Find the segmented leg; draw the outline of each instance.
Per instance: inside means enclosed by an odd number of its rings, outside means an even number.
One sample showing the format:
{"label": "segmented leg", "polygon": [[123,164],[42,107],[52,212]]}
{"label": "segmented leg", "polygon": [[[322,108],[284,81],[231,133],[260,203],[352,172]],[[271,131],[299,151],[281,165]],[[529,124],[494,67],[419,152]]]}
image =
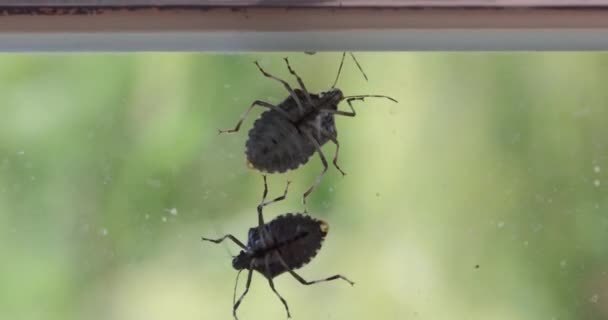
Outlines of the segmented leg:
{"label": "segmented leg", "polygon": [[332,281],[334,280],[341,279],[347,282],[352,286],[354,285],[354,282],[339,274],[328,277],[328,278],[310,281],[308,281],[303,278],[294,271],[292,270],[287,271],[302,284],[305,285],[310,285],[322,282]]}
{"label": "segmented leg", "polygon": [[[288,318],[292,318],[291,317],[288,305],[286,301],[277,291],[274,286],[273,280],[270,278],[268,279],[269,285],[275,294],[281,301],[285,308],[287,315]],[[269,263],[268,258],[269,260],[270,255],[265,256],[265,267],[268,275],[269,273],[270,275],[269,267]]]}
{"label": "segmented leg", "polygon": [[284,306],[287,313],[287,318],[291,318],[291,317],[288,305],[286,301],[276,290],[272,279],[268,279],[269,283],[269,284],[271,288],[279,299],[280,299]]}
{"label": "segmented leg", "polygon": [[256,100],[250,106],[241,116],[235,127],[232,129],[218,129],[218,130],[220,134],[225,133],[231,133],[238,132],[242,124],[242,123],[246,118],[255,105],[268,108],[272,110],[274,110],[281,114],[288,119],[291,120],[291,119],[287,113],[283,110],[278,107],[271,104],[267,102]]}
{"label": "segmented leg", "polygon": [[339,143],[335,135],[330,132],[326,129],[320,128],[322,134],[326,136],[336,145],[336,149],[335,154],[333,159],[333,163],[337,170],[344,176],[347,174],[342,170],[338,164],[339,151],[340,147]]}
{"label": "segmented leg", "polygon": [[203,237],[202,238],[203,241],[207,241],[212,242],[218,244],[225,240],[225,239],[229,239],[231,240],[243,249],[246,249],[246,246],[240,241],[237,238],[230,234],[228,234],[218,239],[211,239]]}
{"label": "segmented leg", "polygon": [[241,272],[245,269],[242,269],[238,271],[237,274],[235,281],[234,289],[233,290],[233,307],[236,302],[236,290],[238,286],[238,282]]}
{"label": "segmented leg", "polygon": [[[333,83],[331,88],[335,88],[336,85],[340,75],[342,69],[346,54],[346,52],[343,52],[341,60],[337,74],[334,83]],[[364,71],[352,52],[349,52],[349,54],[352,58],[366,81],[368,81],[368,78]]]}
{"label": "segmented leg", "polygon": [[258,214],[258,224],[260,227],[264,225],[263,213],[262,212],[264,207],[271,204],[285,199],[288,192],[288,188],[291,182],[287,181],[284,191],[283,195],[280,196],[274,199],[269,201],[265,201],[266,197],[268,193],[267,179],[266,175],[263,175],[264,184],[264,188],[262,200],[260,204],[259,204],[257,208]]}
{"label": "segmented leg", "polygon": [[321,173],[317,177],[314,183],[307,189],[303,195],[303,204],[305,208],[306,213],[306,200],[307,198],[320,182],[322,178],[328,170],[328,166],[327,161],[324,155],[318,142],[309,131],[305,131],[305,133],[310,142],[313,144],[316,150],[320,157],[323,164],[323,169]]}
{"label": "segmented leg", "polygon": [[330,140],[336,145],[336,149],[335,154],[333,159],[333,163],[336,169],[344,176],[346,175],[346,172],[343,171],[338,164],[339,151],[340,147],[338,140],[334,137],[330,137]]}
{"label": "segmented leg", "polygon": [[345,58],[346,52],[343,52],[341,60],[336,77],[334,82],[331,87],[331,88],[335,88],[336,85],[338,80],[341,73],[341,72]]}
{"label": "segmented leg", "polygon": [[264,185],[264,189],[263,193],[262,202],[258,205],[257,209],[258,213],[258,232],[260,236],[262,242],[266,247],[266,239],[271,237],[270,236],[264,228],[263,207],[268,205],[285,199],[287,194],[290,181],[287,182],[283,195],[280,196],[272,200],[266,202],[265,200],[268,193],[267,179],[266,175],[263,175]]}
{"label": "segmented leg", "polygon": [[356,112],[353,106],[352,105],[352,101],[358,100],[362,101],[365,99],[358,97],[356,98],[352,98],[346,99],[347,104],[348,104],[351,111],[347,111],[328,109],[322,109],[321,112],[330,114],[346,116],[350,117],[354,117],[356,116]]}
{"label": "segmented leg", "polygon": [[[281,201],[285,199],[288,192],[289,184],[290,186],[291,181],[287,181],[286,186],[282,195],[272,200],[264,202],[265,196],[263,200],[263,201],[259,206],[265,207],[266,206],[276,202]],[[265,185],[265,189],[267,189],[266,179],[264,179]]]}
{"label": "segmented leg", "polygon": [[352,52],[349,52],[349,54],[362,74],[365,80],[368,81],[368,78],[355,56]]}
{"label": "segmented leg", "polygon": [[274,76],[267,72],[261,67],[257,61],[255,61],[255,64],[264,76],[275,80],[281,82],[286,89],[294,100],[300,112],[300,114],[304,114],[304,110],[301,102],[295,92],[287,82],[281,79]]}
{"label": "segmented leg", "polygon": [[291,268],[286,264],[279,252],[278,256],[277,257],[279,261],[285,269],[287,271],[297,280],[302,284],[305,285],[310,285],[322,282],[332,281],[334,280],[341,279],[349,283],[351,286],[355,284],[353,282],[347,278],[339,274],[328,277],[324,279],[309,281],[306,280],[298,274]]}
{"label": "segmented leg", "polygon": [[351,111],[346,111],[327,109],[323,109],[319,111],[322,113],[326,113],[345,116],[352,117],[356,116],[356,112],[353,106],[352,105],[352,101],[356,101],[357,100],[362,101],[366,98],[372,97],[381,98],[385,98],[390,100],[394,102],[398,101],[390,97],[381,95],[361,95],[359,96],[349,96],[344,98],[348,104]]}
{"label": "segmented leg", "polygon": [[248,271],[248,275],[245,289],[241,296],[240,297],[233,306],[233,315],[235,320],[238,320],[237,314],[236,313],[237,309],[242,301],[242,300],[247,293],[248,293],[252,278],[253,269],[250,268]]}
{"label": "segmented leg", "polygon": [[343,100],[350,100],[348,99],[357,100],[362,100],[365,98],[384,98],[396,103],[398,102],[397,100],[391,97],[383,95],[354,95],[352,96],[347,96],[343,97]]}
{"label": "segmented leg", "polygon": [[302,80],[296,73],[292,68],[290,65],[288,58],[284,58],[285,61],[287,65],[288,69],[293,76],[295,76],[301,88],[304,93],[308,103],[311,105],[313,105],[313,103],[309,93],[306,88]]}

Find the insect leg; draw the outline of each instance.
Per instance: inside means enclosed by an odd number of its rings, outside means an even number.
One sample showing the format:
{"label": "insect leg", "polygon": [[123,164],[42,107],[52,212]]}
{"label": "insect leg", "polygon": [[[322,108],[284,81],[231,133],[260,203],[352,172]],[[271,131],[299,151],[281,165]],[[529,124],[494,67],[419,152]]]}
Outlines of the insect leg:
{"label": "insect leg", "polygon": [[319,110],[323,113],[330,113],[330,114],[346,116],[352,117],[356,116],[356,113],[354,108],[352,105],[352,101],[358,100],[363,102],[365,98],[373,97],[380,98],[385,98],[390,100],[394,102],[398,102],[396,100],[390,97],[381,95],[360,95],[358,96],[350,96],[344,97],[344,100],[346,100],[351,110],[351,112],[346,111],[327,109],[325,109]]}
{"label": "insect leg", "polygon": [[368,81],[368,78],[364,71],[352,52],[349,52],[349,54],[355,63],[362,74],[365,80]]}
{"label": "insect leg", "polygon": [[268,279],[269,283],[269,284],[271,288],[279,299],[280,299],[284,306],[286,310],[288,319],[289,318],[291,318],[291,317],[288,305],[286,301],[277,291],[274,286],[274,284],[272,279]]}
{"label": "insect leg", "polygon": [[266,175],[263,175],[264,188],[262,200],[260,204],[257,208],[258,214],[258,233],[262,242],[263,245],[266,246],[266,233],[264,227],[263,209],[264,205],[263,205],[267,196],[268,192],[267,179]]}
{"label": "insect leg", "polygon": [[246,284],[245,290],[237,301],[234,303],[233,308],[233,315],[235,320],[238,320],[238,318],[236,314],[237,309],[242,301],[242,300],[247,293],[248,293],[252,278],[253,269],[249,269],[248,272],[248,276]]}
{"label": "insect leg", "polygon": [[308,281],[303,278],[294,271],[292,270],[288,270],[288,272],[302,284],[305,285],[310,285],[322,282],[333,281],[331,280],[341,279],[347,282],[352,286],[354,285],[354,282],[339,274],[323,279]]}
{"label": "insect leg", "polygon": [[287,180],[286,186],[282,195],[274,199],[267,201],[265,201],[268,192],[267,181],[266,175],[263,175],[264,181],[264,189],[262,201],[257,207],[258,213],[259,226],[262,226],[264,223],[263,214],[262,212],[264,207],[268,205],[285,199],[288,192],[288,188],[291,182]]}
{"label": "insect leg", "polygon": [[286,270],[297,280],[302,284],[305,285],[310,285],[322,282],[333,281],[331,280],[341,279],[349,283],[351,286],[354,285],[354,282],[339,274],[328,277],[328,278],[310,281],[308,281],[303,278],[289,267],[285,262],[280,254],[278,254],[277,257],[279,261]]}
{"label": "insect leg", "polygon": [[286,186],[282,195],[272,200],[271,200],[264,202],[261,203],[260,206],[264,207],[273,203],[284,200],[285,199],[288,192],[288,188],[291,182],[292,181],[287,181]]}
{"label": "insect leg", "polygon": [[315,181],[306,191],[303,195],[303,203],[306,208],[306,200],[307,198],[310,194],[320,182],[322,178],[328,170],[328,166],[327,161],[324,155],[318,142],[317,141],[309,131],[305,131],[306,136],[307,136],[310,141],[315,147],[316,150],[320,157],[323,164],[323,168],[322,172],[318,175]]}
{"label": "insect leg", "polygon": [[354,282],[339,274],[323,279],[308,281],[303,278],[293,270],[288,270],[288,272],[302,284],[305,285],[310,285],[322,282],[333,281],[331,280],[341,279],[347,282],[352,286],[354,285]]}
{"label": "insect leg", "polygon": [[296,73],[292,68],[290,65],[288,58],[284,58],[284,59],[287,65],[288,69],[293,76],[295,76],[301,88],[304,93],[308,103],[311,105],[313,104],[312,100],[309,93],[306,88],[302,80]]}
{"label": "insect leg", "polygon": [[348,102],[349,107],[351,110],[351,112],[338,110],[326,109],[322,109],[321,112],[324,113],[328,113],[336,115],[340,115],[345,116],[352,117],[356,116],[356,112],[353,106],[352,105],[352,101],[357,100],[363,101],[363,98],[359,97],[355,97],[357,98],[352,98],[346,99],[347,104]]}
{"label": "insect leg", "polygon": [[203,237],[202,238],[203,241],[207,241],[216,243],[217,245],[226,239],[230,239],[231,240],[239,246],[244,249],[246,249],[246,246],[240,241],[237,238],[230,234],[228,234],[218,239],[211,239]]}
{"label": "insect leg", "polygon": [[[270,278],[268,278],[269,284],[269,285],[277,297],[280,299],[286,310],[288,318],[292,318],[291,317],[288,305],[286,301],[277,291],[274,286],[274,281]],[[269,269],[269,263],[268,258],[269,260],[269,256],[268,254],[265,258],[265,265],[267,274],[270,274]]]}
{"label": "insect leg", "polygon": [[278,107],[271,104],[267,102],[256,100],[250,106],[241,116],[235,127],[232,129],[220,129],[218,130],[220,134],[223,133],[231,133],[238,132],[242,123],[246,118],[255,105],[268,108],[272,110],[274,110],[281,114],[288,119],[291,120],[291,119],[287,113],[283,110]]}
{"label": "insect leg", "polygon": [[348,100],[350,99],[357,100],[355,99],[362,100],[365,98],[384,98],[396,103],[398,102],[397,100],[391,97],[383,95],[355,95],[353,96],[346,96],[341,99],[344,100]]}
{"label": "insect leg", "polygon": [[340,146],[336,136],[327,130],[320,128],[321,131],[323,135],[325,135],[336,145],[336,149],[335,154],[333,159],[333,163],[336,168],[343,176],[347,174],[339,167],[338,162],[339,150]]}
{"label": "insect leg", "polygon": [[234,289],[233,290],[233,307],[236,302],[236,290],[238,286],[238,282],[241,272],[245,269],[242,269],[238,271],[237,274],[235,281]]}
{"label": "insect leg", "polygon": [[264,203],[268,193],[267,178],[267,176],[265,175],[263,175],[263,179],[264,185],[263,195],[261,203]]}
{"label": "insect leg", "polygon": [[260,71],[264,76],[275,80],[281,82],[289,93],[292,98],[295,101],[300,112],[300,114],[304,114],[304,110],[301,102],[295,92],[287,82],[270,74],[263,69],[262,68],[256,60],[255,63],[256,65]]}
{"label": "insect leg", "polygon": [[268,235],[264,227],[263,208],[264,207],[275,202],[280,201],[285,199],[287,194],[289,185],[290,185],[290,181],[287,182],[283,195],[280,196],[274,199],[269,201],[265,201],[268,192],[267,181],[266,175],[263,175],[264,181],[264,189],[262,201],[257,207],[258,215],[258,232],[260,236],[262,242],[266,247],[266,237],[270,238],[270,235]]}
{"label": "insect leg", "polygon": [[[341,60],[337,74],[334,82],[331,88],[335,88],[336,85],[340,75],[342,69],[346,54],[346,52],[343,52]],[[362,74],[365,80],[368,81],[368,78],[364,71],[352,52],[349,52],[349,54],[352,58],[355,63]]]}
{"label": "insect leg", "polygon": [[336,85],[340,75],[343,65],[345,58],[346,52],[343,52],[341,60],[336,77],[334,82],[331,87],[331,88],[335,88]]}

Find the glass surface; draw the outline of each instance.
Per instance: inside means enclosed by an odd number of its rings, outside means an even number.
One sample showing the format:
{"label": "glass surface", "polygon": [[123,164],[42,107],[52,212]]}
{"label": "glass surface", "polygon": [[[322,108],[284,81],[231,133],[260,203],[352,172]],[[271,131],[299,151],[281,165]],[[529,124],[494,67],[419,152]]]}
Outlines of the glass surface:
{"label": "glass surface", "polygon": [[[322,148],[330,163],[329,171],[309,199],[309,214],[329,222],[330,231],[317,257],[297,272],[310,281],[339,273],[356,282],[354,288],[341,280],[304,287],[287,273],[275,278],[276,288],[288,302],[294,319],[548,319],[606,319],[608,315],[608,124],[608,55],[599,53],[361,53],[356,55],[370,80],[366,82],[351,59],[346,59],[338,86],[346,95],[377,94],[392,96],[400,103],[371,98],[355,103],[357,117],[336,117],[343,177],[331,164],[336,147],[330,142]],[[217,237],[229,232],[246,242],[248,228],[255,226],[263,188],[261,174],[245,166],[244,147],[248,132],[263,109],[256,107],[237,134],[218,135],[218,128],[231,128],[252,101],[260,99],[277,105],[288,95],[280,83],[262,76],[253,63],[256,59],[269,72],[296,85],[282,59],[286,55],[311,92],[327,91],[335,77],[341,54],[280,53],[247,55],[168,54],[48,55],[1,55],[0,62],[0,319],[231,319],[235,272],[230,261],[240,248],[229,242],[219,245],[201,241],[200,236]],[[269,175],[269,199],[281,195],[287,179],[293,182],[286,200],[264,208],[267,221],[285,212],[304,212],[301,196],[323,168],[316,154],[305,165],[289,173]],[[255,272],[250,291],[239,308],[239,319],[285,319],[285,310],[262,276]],[[242,273],[238,293],[242,292],[246,278]]]}

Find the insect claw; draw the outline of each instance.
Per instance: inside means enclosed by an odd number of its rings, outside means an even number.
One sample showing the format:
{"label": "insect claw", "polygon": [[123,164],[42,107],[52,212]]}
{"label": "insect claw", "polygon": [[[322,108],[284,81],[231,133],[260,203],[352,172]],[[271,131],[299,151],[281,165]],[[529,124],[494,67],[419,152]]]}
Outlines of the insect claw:
{"label": "insect claw", "polygon": [[342,170],[338,164],[336,159],[334,159],[333,163],[335,168],[343,175],[341,176],[345,176],[348,174]]}
{"label": "insect claw", "polygon": [[254,63],[262,74],[267,77],[271,77],[271,75],[264,70],[260,65],[257,60],[255,61],[254,62]]}

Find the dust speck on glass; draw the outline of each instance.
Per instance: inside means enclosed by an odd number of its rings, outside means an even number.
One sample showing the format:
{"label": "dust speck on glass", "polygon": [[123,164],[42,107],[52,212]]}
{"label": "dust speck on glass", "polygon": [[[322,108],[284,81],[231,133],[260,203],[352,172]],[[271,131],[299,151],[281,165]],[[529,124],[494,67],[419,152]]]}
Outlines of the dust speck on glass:
{"label": "dust speck on glass", "polygon": [[[365,80],[355,62],[347,55],[337,84],[332,88],[343,53],[314,53],[229,54],[100,54],[40,55],[6,54],[0,56],[0,246],[0,319],[229,319],[248,282],[243,280],[235,290],[231,261],[252,262],[249,249],[255,247],[275,270],[268,275],[265,264],[259,266],[238,309],[239,319],[286,319],[287,307],[294,319],[608,319],[608,222],[606,178],[608,161],[608,96],[604,87],[608,77],[608,53],[354,53],[369,80]],[[298,170],[268,171],[248,158],[249,146],[270,147],[286,130],[270,130],[266,122],[286,126],[286,120],[261,120],[271,108],[253,108],[237,134],[217,134],[217,129],[233,126],[256,99],[277,107],[289,100],[289,111],[300,112],[294,95],[306,110],[308,102],[302,83],[313,102],[330,96],[337,86],[344,95],[382,95],[395,99],[376,98],[353,102],[357,118],[335,116],[316,127],[339,131],[339,165],[346,177],[331,163],[337,147],[330,138],[302,160],[294,158]],[[281,260],[260,237],[258,206],[264,187],[261,170],[267,172],[268,199],[280,198],[287,181],[291,181],[286,198],[264,207],[263,223],[285,253],[298,253]],[[340,274],[357,283],[352,287],[340,279],[305,287],[288,269],[307,281]],[[201,241],[201,235],[214,241],[230,233],[246,248],[227,240],[218,245]],[[327,167],[327,171],[303,206],[302,197]],[[265,140],[248,143],[256,126]],[[294,249],[293,238],[306,239],[305,248]],[[280,82],[263,75],[260,69],[290,85],[292,93]],[[302,140],[295,139],[294,150],[305,149]],[[352,111],[345,100],[335,109]],[[325,167],[317,150],[327,156]]]}

